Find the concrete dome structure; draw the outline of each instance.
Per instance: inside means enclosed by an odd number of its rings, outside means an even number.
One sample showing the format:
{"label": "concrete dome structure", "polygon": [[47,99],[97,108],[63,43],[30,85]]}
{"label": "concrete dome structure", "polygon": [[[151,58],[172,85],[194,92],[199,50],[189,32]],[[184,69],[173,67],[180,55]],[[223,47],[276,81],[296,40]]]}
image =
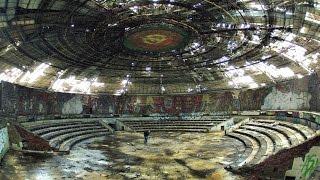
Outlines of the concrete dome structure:
{"label": "concrete dome structure", "polygon": [[[0,0],[0,156],[1,162],[0,179],[131,179],[248,179],[319,178],[319,168],[316,162],[319,153],[320,103],[319,67],[320,51],[320,2],[316,0],[261,1],[245,0],[65,0]],[[143,131],[145,136],[145,145],[143,141]]]}

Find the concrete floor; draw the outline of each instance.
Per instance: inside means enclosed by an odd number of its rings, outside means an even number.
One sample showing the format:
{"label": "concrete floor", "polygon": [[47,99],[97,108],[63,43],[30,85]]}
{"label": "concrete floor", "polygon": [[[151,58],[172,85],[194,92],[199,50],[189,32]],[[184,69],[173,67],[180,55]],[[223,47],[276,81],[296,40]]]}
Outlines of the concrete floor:
{"label": "concrete floor", "polygon": [[239,156],[244,149],[236,149],[242,147],[241,143],[232,139],[225,137],[220,133],[181,133],[153,132],[147,145],[143,143],[143,133],[118,132],[114,135],[81,143],[74,148],[69,155],[44,157],[28,156],[12,152],[7,155],[0,166],[0,180],[12,179],[14,180],[27,179],[34,180],[67,179],[132,179],[130,178],[142,179],[213,179],[217,180],[222,179],[227,180],[246,179],[223,169],[224,164],[228,163]]}

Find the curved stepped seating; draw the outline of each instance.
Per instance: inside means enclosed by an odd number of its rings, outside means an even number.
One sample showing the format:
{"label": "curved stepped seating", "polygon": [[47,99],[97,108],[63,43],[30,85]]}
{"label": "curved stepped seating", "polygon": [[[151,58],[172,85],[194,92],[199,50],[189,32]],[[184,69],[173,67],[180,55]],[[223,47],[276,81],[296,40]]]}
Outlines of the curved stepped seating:
{"label": "curved stepped seating", "polygon": [[[292,138],[290,138],[286,131],[281,129],[277,128],[276,127],[263,124],[251,122],[244,124],[248,126],[259,127],[267,129],[272,130],[279,133],[280,134],[282,134],[287,140],[290,146],[296,143],[297,142],[293,142]],[[293,140],[296,141],[296,139]]]}
{"label": "curved stepped seating", "polygon": [[287,134],[287,135],[290,139],[292,143],[292,145],[296,145],[301,143],[305,141],[306,140],[304,136],[299,132],[296,131],[296,130],[286,126],[282,126],[281,124],[273,124],[257,122],[254,121],[253,123],[255,124],[264,125],[264,127],[273,127],[273,128],[281,130],[283,133]]}
{"label": "curved stepped seating", "polygon": [[242,142],[245,146],[245,151],[241,158],[240,158],[235,162],[233,163],[237,166],[242,166],[246,164],[250,164],[254,159],[259,150],[260,147],[258,141],[257,143],[256,139],[244,135],[236,132],[231,132],[233,133],[228,133],[227,136],[234,138]]}
{"label": "curved stepped seating", "polygon": [[187,123],[183,123],[169,122],[155,123],[151,123],[147,122],[149,123],[125,123],[132,126],[159,126],[163,125],[172,126],[206,126],[210,127],[215,125],[217,124],[211,123],[193,123],[191,122]]}
{"label": "curved stepped seating", "polygon": [[41,136],[42,135],[52,132],[58,131],[60,130],[71,129],[85,127],[91,126],[95,126],[97,125],[96,123],[92,124],[93,123],[88,124],[80,123],[76,123],[78,124],[64,125],[63,125],[51,127],[40,129],[33,131],[32,132],[36,134]]}
{"label": "curved stepped seating", "polygon": [[[247,146],[249,139],[251,144],[254,144],[255,140],[258,145],[258,149],[253,145],[253,151],[257,151],[257,152],[249,154],[246,150],[244,154],[248,158],[239,164],[239,159],[234,162],[239,167],[245,164],[253,165],[262,162],[266,158],[276,152],[282,149],[292,147],[304,142],[309,139],[316,135],[315,131],[306,126],[298,124],[294,124],[289,122],[278,121],[274,120],[253,120],[241,125],[238,129],[234,129],[233,131],[227,134],[227,136],[234,138],[243,142]],[[253,159],[252,156],[256,156]]]}
{"label": "curved stepped seating", "polygon": [[69,125],[80,124],[93,124],[93,122],[85,122],[77,121],[73,121],[71,122],[55,123],[45,124],[35,125],[27,127],[25,127],[31,131],[34,131],[42,129],[44,129],[52,127],[57,127]]}
{"label": "curved stepped seating", "polygon": [[310,128],[306,126],[304,126],[300,124],[296,124],[288,122],[283,121],[267,120],[256,120],[256,122],[272,124],[275,123],[279,123],[279,125],[285,126],[289,128],[293,129],[298,132],[306,139],[312,138],[314,136],[315,132],[315,131]]}
{"label": "curved stepped seating", "polygon": [[286,122],[282,122],[279,124],[289,127],[295,127],[296,130],[300,130],[301,133],[305,135],[303,136],[307,139],[311,139],[310,138],[314,137],[314,136],[316,132],[310,128],[306,126],[299,124],[294,124]]}
{"label": "curved stepped seating", "polygon": [[96,132],[98,133],[88,134],[87,134],[75,137],[63,142],[60,146],[59,150],[62,151],[68,151],[76,144],[87,139],[101,137],[105,136],[109,133],[101,132]]}
{"label": "curved stepped seating", "polygon": [[70,128],[66,129],[61,129],[43,134],[41,137],[45,139],[50,140],[58,136],[79,131],[92,130],[96,130],[94,129],[99,130],[104,128],[100,126],[89,126],[87,127]]}
{"label": "curved stepped seating", "polygon": [[51,146],[60,150],[61,151],[69,151],[75,144],[87,139],[98,137],[105,136],[111,132],[98,121],[71,121],[67,122],[63,122],[54,122],[56,123],[44,122],[43,124],[31,125],[26,125],[27,129],[28,129],[35,134],[48,141]]}
{"label": "curved stepped seating", "polygon": [[264,133],[265,135],[269,135],[269,137],[273,140],[275,147],[275,151],[277,151],[281,149],[290,147],[290,140],[286,136],[279,132],[272,129],[256,126],[245,124],[247,125],[241,126],[244,128],[256,131],[260,133]]}
{"label": "curved stepped seating", "polygon": [[132,119],[121,119],[120,121],[133,130],[139,132],[147,130],[156,131],[177,131],[198,132],[207,132],[213,127],[225,121],[227,119],[221,119],[207,120],[209,119],[201,120],[160,120],[153,120],[149,119],[149,120],[144,119],[139,121],[136,117]]}
{"label": "curved stepped seating", "polygon": [[187,120],[183,121],[157,121],[151,120],[149,121],[121,121],[124,123],[130,125],[149,125],[160,124],[158,125],[167,124],[172,124],[181,125],[185,124],[194,125],[206,125],[210,126],[218,124],[224,121],[219,122],[221,121],[216,122],[218,121],[191,121]]}
{"label": "curved stepped seating", "polygon": [[238,129],[234,132],[240,133],[247,136],[250,136],[256,139],[258,142],[260,146],[259,150],[255,157],[255,159],[251,162],[254,164],[260,163],[262,161],[267,157],[273,153],[273,149],[274,149],[272,141],[266,136],[262,134],[258,133],[254,131],[250,131],[245,129]]}
{"label": "curved stepped seating", "polygon": [[300,134],[289,128],[282,126],[278,125],[274,125],[263,123],[255,122],[251,122],[246,124],[256,126],[267,128],[269,128],[275,130],[281,133],[286,136],[290,140],[291,144],[292,145],[296,145],[304,141],[304,137],[300,135]]}
{"label": "curved stepped seating", "polygon": [[52,138],[49,142],[50,145],[54,147],[59,148],[59,147],[63,142],[72,138],[76,138],[75,137],[87,134],[91,134],[99,132],[107,132],[107,130],[105,129],[98,130],[94,129],[89,129],[91,130],[79,131],[75,131],[71,133],[65,134]]}
{"label": "curved stepped seating", "polygon": [[268,147],[267,152],[268,150],[267,155],[271,150],[271,154],[276,150],[277,144],[276,146],[276,141],[274,137],[272,135],[265,131],[260,131],[254,128],[246,127],[247,126],[242,126],[239,128],[247,131],[249,131],[249,133],[253,133],[253,134],[258,136],[262,136],[267,143],[267,149]]}
{"label": "curved stepped seating", "polygon": [[180,128],[182,127],[177,128],[171,127],[167,128],[163,127],[151,127],[153,128],[149,127],[144,127],[146,128],[141,128],[134,130],[137,132],[142,132],[147,130],[154,131],[163,131],[170,132],[174,131],[179,132],[207,132],[210,130],[206,129],[202,129],[186,128]]}

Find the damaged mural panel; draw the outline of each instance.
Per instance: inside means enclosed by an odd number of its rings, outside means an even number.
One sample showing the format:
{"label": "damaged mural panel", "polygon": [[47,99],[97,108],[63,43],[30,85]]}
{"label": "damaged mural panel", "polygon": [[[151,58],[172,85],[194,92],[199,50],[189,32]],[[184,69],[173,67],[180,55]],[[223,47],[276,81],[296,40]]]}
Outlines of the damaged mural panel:
{"label": "damaged mural panel", "polygon": [[17,100],[16,86],[10,83],[4,82],[1,83],[2,94],[1,98],[2,106],[2,113],[5,114],[12,115],[16,115],[17,111]]}
{"label": "damaged mural panel", "polygon": [[63,93],[49,92],[41,90],[24,87],[4,82],[2,85],[2,90],[4,91],[1,102],[6,105],[2,107],[3,112],[7,115],[14,116],[29,116],[31,117],[39,115],[57,115],[90,114],[109,114],[113,113],[114,109],[114,104],[113,96],[102,95],[97,96],[76,94]]}
{"label": "damaged mural panel", "polygon": [[219,93],[215,93],[206,95],[209,97],[205,98],[208,100],[204,103],[202,107],[203,107],[202,111],[210,113],[211,112],[230,112],[234,110],[235,110],[234,102],[235,100],[232,92],[223,92]]}
{"label": "damaged mural panel", "polygon": [[306,110],[310,109],[309,102],[311,98],[311,94],[307,92],[293,93],[295,92],[282,92],[278,90],[275,88],[273,88],[270,94],[269,93],[265,99],[264,98],[264,103],[261,108],[263,110],[279,110],[283,109],[292,110]]}
{"label": "damaged mural panel", "polygon": [[310,106],[310,110],[313,111],[320,111],[320,79],[318,75],[316,74],[314,74],[309,77],[308,93],[309,91],[311,95]]}
{"label": "damaged mural panel", "polygon": [[62,114],[81,114],[83,111],[83,105],[81,99],[81,97],[79,96],[74,96],[74,97],[67,101],[63,103],[62,112]]}
{"label": "damaged mural panel", "polygon": [[263,110],[280,110],[284,109],[291,110],[309,110],[310,108],[310,101],[312,96],[310,92],[308,92],[308,82],[309,82],[307,78],[304,78],[300,80],[293,81],[272,87],[272,91],[265,97],[264,102],[261,108]]}
{"label": "damaged mural panel", "polygon": [[76,115],[81,114],[106,115],[106,116],[114,114],[143,115],[163,114],[174,115],[202,112],[206,113],[257,110],[279,110],[285,110],[289,109],[296,110],[309,110],[316,111],[320,110],[320,93],[319,78],[316,74],[312,76],[297,80],[291,81],[274,86],[251,90],[238,90],[231,92],[214,92],[206,94],[180,95],[143,96],[127,95],[121,96],[105,95],[88,95],[64,93],[48,92],[43,90],[33,89],[12,84],[5,82],[1,83],[2,98],[1,100],[2,108],[2,113],[12,116],[17,116],[58,115]]}
{"label": "damaged mural panel", "polygon": [[242,111],[249,110],[260,110],[263,104],[266,97],[270,92],[270,88],[260,88],[262,89],[250,90],[240,92],[239,97],[240,110]]}
{"label": "damaged mural panel", "polygon": [[161,114],[178,115],[182,113],[186,113],[205,112],[207,113],[221,111],[230,111],[234,110],[232,93],[228,92],[222,92],[224,93],[219,93],[199,95],[190,95],[168,96],[129,96],[124,99],[121,105],[119,114],[140,114],[144,115],[157,114]]}

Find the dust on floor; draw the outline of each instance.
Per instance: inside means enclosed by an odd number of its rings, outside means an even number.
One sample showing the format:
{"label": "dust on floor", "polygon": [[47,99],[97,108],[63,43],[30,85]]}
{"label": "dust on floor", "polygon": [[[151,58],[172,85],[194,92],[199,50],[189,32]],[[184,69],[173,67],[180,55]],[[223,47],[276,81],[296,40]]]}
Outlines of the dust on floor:
{"label": "dust on floor", "polygon": [[11,179],[15,180],[26,179],[36,180],[67,179],[150,179],[212,179],[216,180],[223,179],[225,180],[246,179],[227,171],[223,168],[226,164],[231,162],[239,156],[244,149],[240,142],[224,137],[222,133],[200,133],[152,132],[149,139],[148,143],[144,144],[143,133],[117,132],[116,134],[108,136],[103,139],[98,139],[86,141],[78,145],[73,149],[69,155],[46,157],[42,157],[28,156],[12,152],[7,155],[0,166],[0,179]]}

